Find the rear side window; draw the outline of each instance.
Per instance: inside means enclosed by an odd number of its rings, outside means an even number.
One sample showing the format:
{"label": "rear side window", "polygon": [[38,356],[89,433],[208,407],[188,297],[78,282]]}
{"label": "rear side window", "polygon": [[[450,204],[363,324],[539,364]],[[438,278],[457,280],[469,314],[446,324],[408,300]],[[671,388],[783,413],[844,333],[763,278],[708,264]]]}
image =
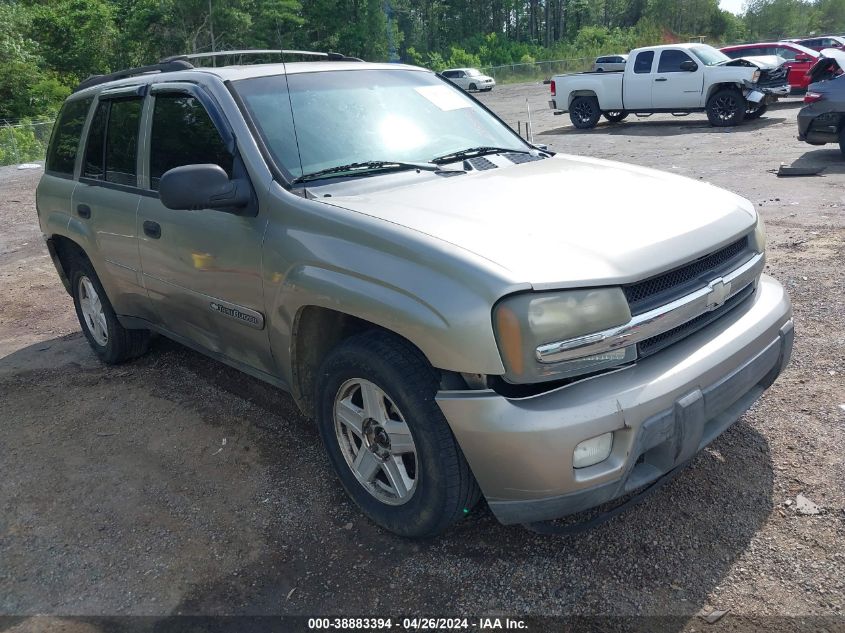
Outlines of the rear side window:
{"label": "rear side window", "polygon": [[638,54],[635,63],[634,72],[639,74],[650,73],[653,63],[654,55],[654,51],[646,51]]}
{"label": "rear side window", "polygon": [[792,49],[785,47],[781,47],[777,49],[776,54],[777,54],[785,59],[790,60],[794,60],[796,57],[796,52]]}
{"label": "rear side window", "polygon": [[170,169],[184,165],[199,164],[216,164],[223,168],[231,179],[233,160],[231,154],[227,151],[218,131],[204,107],[195,97],[182,94],[158,94],[155,99],[150,148],[150,185],[153,190],[158,190],[161,176]]}
{"label": "rear side window", "polygon": [[90,107],[92,102],[92,98],[69,101],[64,104],[58,117],[51,139],[46,158],[45,171],[57,174],[72,176],[82,130]]}
{"label": "rear side window", "polygon": [[91,124],[87,141],[82,175],[87,178],[129,186],[137,186],[137,156],[139,129],[142,104],[142,99],[124,99],[122,100],[104,100],[99,103]]}
{"label": "rear side window", "polygon": [[685,61],[692,61],[690,57],[684,52],[679,50],[670,49],[662,51],[659,62],[658,73],[663,73],[682,72],[680,65]]}

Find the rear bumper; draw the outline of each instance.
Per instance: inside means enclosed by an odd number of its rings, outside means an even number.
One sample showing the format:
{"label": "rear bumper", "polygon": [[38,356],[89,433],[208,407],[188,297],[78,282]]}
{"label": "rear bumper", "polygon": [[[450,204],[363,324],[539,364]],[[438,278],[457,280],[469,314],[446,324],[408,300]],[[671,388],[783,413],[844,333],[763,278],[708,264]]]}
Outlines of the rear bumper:
{"label": "rear bumper", "polygon": [[799,113],[797,118],[798,126],[798,139],[813,144],[818,144],[835,143],[839,141],[839,129],[842,113],[827,112],[819,113],[805,107]]}
{"label": "rear bumper", "polygon": [[[584,510],[616,498],[653,481],[695,455],[740,417],[774,380],[790,360],[793,337],[790,303],[781,285],[764,275],[754,294],[739,307],[702,331],[629,368],[606,374],[530,398],[513,400],[489,391],[440,392],[437,398],[494,514],[502,523],[521,523],[547,520]],[[573,450],[579,442],[613,431],[613,445],[610,457],[599,464],[575,470],[572,465]]]}

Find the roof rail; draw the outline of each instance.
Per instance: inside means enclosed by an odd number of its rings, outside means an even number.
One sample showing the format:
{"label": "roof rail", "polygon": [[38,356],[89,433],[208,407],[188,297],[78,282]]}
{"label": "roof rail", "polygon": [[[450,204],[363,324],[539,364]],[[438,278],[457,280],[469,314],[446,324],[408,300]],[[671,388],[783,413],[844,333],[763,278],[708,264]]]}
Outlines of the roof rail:
{"label": "roof rail", "polygon": [[247,49],[245,50],[230,50],[211,52],[185,54],[168,57],[161,60],[161,63],[165,63],[182,60],[188,60],[226,56],[245,55],[264,55],[269,54],[307,56],[324,58],[330,61],[364,61],[358,58],[347,56],[340,53],[332,52],[319,52],[299,50],[271,49]]}
{"label": "roof rail", "polygon": [[80,82],[73,92],[77,92],[90,87],[116,80],[156,72],[160,73],[171,72],[190,69],[195,67],[185,59],[172,59],[164,60],[157,64],[127,69],[107,74],[99,75],[92,75]]}

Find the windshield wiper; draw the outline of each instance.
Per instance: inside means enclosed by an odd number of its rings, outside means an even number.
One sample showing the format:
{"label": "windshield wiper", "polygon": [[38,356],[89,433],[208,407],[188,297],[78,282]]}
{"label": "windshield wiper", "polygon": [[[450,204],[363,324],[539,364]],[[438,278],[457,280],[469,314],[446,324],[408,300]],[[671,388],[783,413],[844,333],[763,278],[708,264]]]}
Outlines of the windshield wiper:
{"label": "windshield wiper", "polygon": [[479,146],[458,151],[443,155],[432,159],[430,163],[440,164],[458,161],[468,158],[498,153],[511,153],[530,154],[529,150],[496,147],[492,146]]}
{"label": "windshield wiper", "polygon": [[434,163],[373,160],[371,161],[357,162],[324,169],[297,177],[292,182],[297,183],[305,182],[324,178],[365,175],[379,172],[411,170],[441,171],[441,167]]}

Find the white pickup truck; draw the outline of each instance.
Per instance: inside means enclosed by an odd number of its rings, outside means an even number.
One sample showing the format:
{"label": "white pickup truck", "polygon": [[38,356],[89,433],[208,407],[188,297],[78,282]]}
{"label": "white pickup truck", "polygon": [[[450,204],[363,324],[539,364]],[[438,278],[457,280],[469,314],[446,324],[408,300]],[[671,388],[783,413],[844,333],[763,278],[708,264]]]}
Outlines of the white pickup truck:
{"label": "white pickup truck", "polygon": [[569,111],[571,122],[579,129],[594,128],[602,115],[611,122],[621,121],[631,113],[641,115],[662,112],[680,115],[704,110],[713,126],[734,126],[745,120],[762,116],[769,103],[789,94],[788,72],[783,59],[776,56],[731,59],[711,46],[695,43],[657,46],[636,49],[631,52],[624,70],[616,72],[587,72],[553,77],[550,83],[552,100],[548,104],[558,115]]}

